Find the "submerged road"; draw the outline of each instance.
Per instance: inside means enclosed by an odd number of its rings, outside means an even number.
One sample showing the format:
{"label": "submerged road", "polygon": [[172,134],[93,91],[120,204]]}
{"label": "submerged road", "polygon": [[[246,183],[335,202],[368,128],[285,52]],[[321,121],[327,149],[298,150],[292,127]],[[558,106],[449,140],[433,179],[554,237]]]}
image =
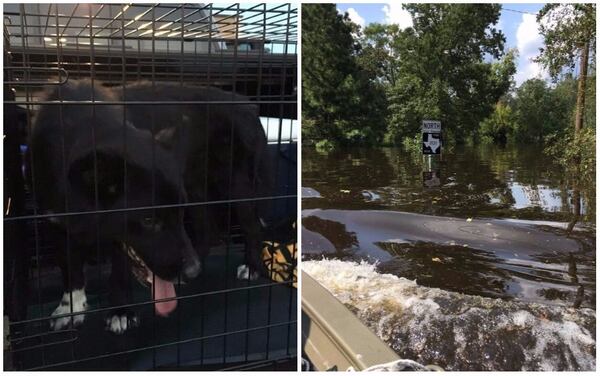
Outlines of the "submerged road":
{"label": "submerged road", "polygon": [[432,216],[405,212],[366,210],[332,210],[312,209],[302,211],[302,250],[305,259],[333,258],[352,261],[365,260],[376,263],[379,271],[415,280],[421,285],[473,295],[511,299],[555,305],[595,308],[595,235],[580,227],[568,235],[566,231],[567,223],[502,219],[479,219]]}
{"label": "submerged road", "polygon": [[[551,253],[559,252],[564,253],[583,251],[582,244],[575,239],[566,237],[564,233],[567,224],[541,221],[524,221],[505,219],[467,219],[431,216],[404,212],[365,210],[328,210],[315,209],[302,211],[303,226],[303,253],[326,253],[340,251],[354,246],[380,260],[385,261],[391,258],[390,254],[377,245],[382,242],[391,243],[404,243],[427,242],[443,245],[461,246],[510,255],[516,254],[520,257],[532,254]],[[346,233],[341,235],[340,230]]]}

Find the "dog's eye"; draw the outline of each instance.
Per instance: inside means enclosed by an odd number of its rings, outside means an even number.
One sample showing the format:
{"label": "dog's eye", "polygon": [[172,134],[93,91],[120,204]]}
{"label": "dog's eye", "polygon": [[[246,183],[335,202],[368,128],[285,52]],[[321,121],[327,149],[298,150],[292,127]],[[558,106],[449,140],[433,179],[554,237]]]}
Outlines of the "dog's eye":
{"label": "dog's eye", "polygon": [[150,217],[146,217],[142,219],[141,223],[143,227],[157,231],[160,230],[161,226],[161,221],[157,218]]}

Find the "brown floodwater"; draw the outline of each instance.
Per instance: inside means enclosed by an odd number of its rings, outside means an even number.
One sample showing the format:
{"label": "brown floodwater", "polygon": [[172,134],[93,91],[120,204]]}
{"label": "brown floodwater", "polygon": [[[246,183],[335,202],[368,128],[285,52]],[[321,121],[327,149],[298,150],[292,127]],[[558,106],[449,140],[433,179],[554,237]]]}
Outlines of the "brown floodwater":
{"label": "brown floodwater", "polygon": [[303,220],[302,248],[305,259],[333,258],[350,261],[366,260],[377,264],[378,271],[414,280],[420,285],[466,294],[558,306],[595,308],[595,195],[584,188],[574,189],[562,170],[539,147],[525,146],[504,148],[492,146],[469,147],[465,146],[446,150],[442,158],[435,157],[432,162],[398,148],[356,148],[323,153],[307,148],[302,150]]}
{"label": "brown floodwater", "polygon": [[491,146],[445,149],[443,157],[430,162],[418,154],[408,153],[399,148],[364,148],[321,153],[306,147],[302,152],[302,240],[303,268],[328,289],[403,358],[413,359],[424,364],[437,364],[448,370],[594,370],[596,361],[595,262],[595,195],[592,187],[574,187],[560,168],[538,148],[527,146],[502,148]]}
{"label": "brown floodwater", "polygon": [[[377,262],[379,270],[412,279],[423,285],[471,294],[560,305],[595,307],[595,233],[593,192],[573,191],[560,168],[538,148],[526,146],[505,148],[487,146],[456,148],[430,163],[421,156],[405,152],[400,148],[361,148],[323,153],[304,147],[302,156],[303,214],[303,253],[310,259],[324,254],[341,259],[365,259]],[[576,196],[580,199],[580,216],[574,216]],[[571,232],[568,226],[577,217],[577,222]],[[435,171],[433,180],[427,170]]]}

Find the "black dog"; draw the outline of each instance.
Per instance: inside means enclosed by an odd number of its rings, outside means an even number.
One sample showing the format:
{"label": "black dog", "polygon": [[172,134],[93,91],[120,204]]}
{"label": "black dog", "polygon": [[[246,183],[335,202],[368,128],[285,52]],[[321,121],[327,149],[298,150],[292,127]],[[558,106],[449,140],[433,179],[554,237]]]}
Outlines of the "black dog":
{"label": "black dog", "polygon": [[[114,89],[126,103],[159,101],[178,102],[203,102],[207,104],[163,105],[126,105],[126,118],[137,127],[150,131],[159,142],[177,158],[179,169],[183,171],[185,190],[190,202],[238,200],[231,208],[240,225],[246,240],[246,264],[238,268],[238,278],[256,278],[260,272],[265,272],[260,256],[260,241],[261,221],[258,213],[265,213],[268,209],[267,201],[252,201],[253,198],[269,195],[273,186],[269,163],[266,157],[267,140],[258,115],[258,107],[248,102],[246,97],[214,88],[164,83],[139,82],[134,84]],[[206,255],[209,245],[215,241],[210,237],[219,233],[218,228],[226,228],[230,221],[227,205],[204,205],[191,207],[187,211],[192,227],[189,232],[192,236],[192,240],[201,255]]]}
{"label": "black dog", "polygon": [[[62,301],[53,314],[52,327],[59,330],[72,322],[67,313],[86,310],[85,282],[82,265],[92,249],[109,247],[112,260],[110,299],[113,306],[127,304],[128,264],[139,280],[150,285],[156,300],[167,299],[154,304],[157,314],[165,316],[176,308],[174,281],[179,276],[190,279],[197,276],[201,268],[198,252],[202,255],[206,254],[209,242],[209,212],[205,206],[182,208],[173,204],[201,201],[255,197],[260,173],[266,169],[262,156],[267,142],[253,106],[188,105],[184,106],[120,105],[118,101],[194,100],[221,101],[241,98],[217,89],[194,87],[182,89],[171,85],[140,83],[124,90],[102,88],[99,82],[72,81],[48,93],[43,100],[116,102],[116,104],[51,104],[42,106],[37,114],[30,141],[31,165],[30,170],[38,207],[59,230],[58,259],[62,272],[65,291]],[[248,263],[254,271],[259,270],[258,254],[260,225],[255,202],[241,202],[233,206],[247,238]],[[130,311],[117,310],[107,319],[109,329],[120,334],[138,321]],[[184,226],[184,211],[193,225],[188,234]],[[82,323],[85,316],[77,315],[71,320],[74,325]],[[105,211],[97,214],[82,214],[96,210]]]}

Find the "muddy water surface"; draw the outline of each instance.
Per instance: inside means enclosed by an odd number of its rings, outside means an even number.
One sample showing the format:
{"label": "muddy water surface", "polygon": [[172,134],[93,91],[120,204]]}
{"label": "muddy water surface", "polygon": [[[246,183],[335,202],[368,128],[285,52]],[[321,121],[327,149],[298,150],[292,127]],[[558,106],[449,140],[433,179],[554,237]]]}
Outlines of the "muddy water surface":
{"label": "muddy water surface", "polygon": [[[437,321],[451,322],[454,318],[464,324],[464,331],[452,336],[436,336],[440,347],[426,350],[437,355],[437,361],[457,369],[588,369],[595,360],[589,358],[595,350],[595,193],[573,185],[565,179],[563,171],[538,149],[530,147],[501,148],[488,146],[453,148],[431,163],[421,157],[396,148],[362,149],[343,150],[325,154],[303,148],[303,161],[303,259],[310,260],[335,259],[350,262],[367,261],[378,275],[392,275],[414,281],[420,288],[449,293],[447,302],[460,301],[459,312],[437,317]],[[456,335],[482,339],[475,326],[467,323],[464,314],[476,299],[485,299],[473,309],[481,320],[489,317],[494,330],[515,329],[521,340],[531,339],[529,352],[488,343],[494,362],[478,357],[450,363],[456,356]],[[356,312],[370,327],[381,327],[383,320],[396,329],[386,334],[384,339],[396,348],[401,339],[408,340],[403,355],[412,356],[415,352],[405,352],[420,344],[406,326],[407,322],[419,322],[418,311],[394,317],[387,306],[385,315],[358,314],[362,308]],[[578,344],[560,334],[568,327],[575,328],[586,337]],[[520,331],[519,321],[526,317],[530,325],[529,334]],[[503,364],[501,359],[516,359],[512,352],[519,352],[521,361]],[[492,319],[500,308],[503,315],[495,325]],[[574,358],[557,363],[550,360],[559,356]],[[544,314],[553,316],[553,326],[544,321]],[[533,356],[536,341],[543,351]],[[581,363],[575,360],[582,352],[586,354]],[[426,314],[435,316],[438,311],[434,310]]]}

